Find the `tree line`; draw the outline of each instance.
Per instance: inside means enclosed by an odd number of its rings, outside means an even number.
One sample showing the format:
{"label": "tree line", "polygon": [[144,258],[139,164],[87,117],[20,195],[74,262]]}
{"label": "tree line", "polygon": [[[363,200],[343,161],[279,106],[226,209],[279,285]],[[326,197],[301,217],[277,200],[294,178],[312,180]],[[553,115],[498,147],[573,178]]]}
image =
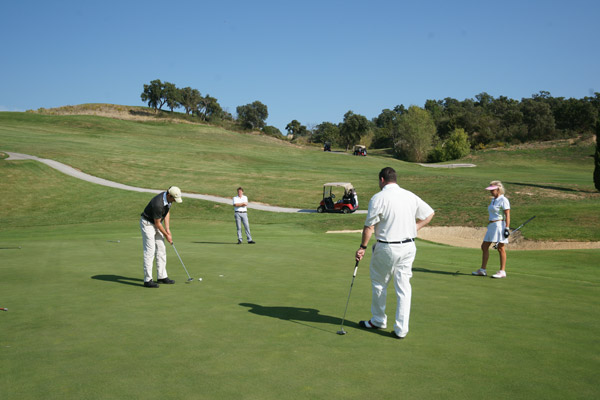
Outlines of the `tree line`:
{"label": "tree line", "polygon": [[[391,109],[385,109],[376,117],[371,120],[368,131],[371,136],[370,148],[392,148],[397,158],[408,161],[419,162],[429,161],[434,162],[451,160],[463,157],[473,149],[481,149],[492,145],[513,144],[574,137],[579,135],[590,136],[594,134],[600,113],[600,93],[581,99],[552,97],[549,92],[542,91],[529,98],[524,98],[519,101],[502,96],[496,98],[484,92],[472,98],[461,101],[451,98],[440,100],[427,100],[423,107],[398,105]],[[340,125],[325,122],[316,126],[311,137],[312,142],[329,142],[344,146],[347,140],[340,129]]]}
{"label": "tree line", "polygon": [[[297,120],[293,120],[285,127],[289,139],[314,143],[330,143],[334,146],[349,148],[368,139],[372,148],[391,148],[398,159],[414,162],[437,162],[462,158],[472,150],[505,144],[514,144],[566,138],[582,135],[594,135],[600,122],[600,92],[581,99],[554,97],[547,91],[541,91],[529,97],[517,100],[502,96],[496,98],[484,92],[462,101],[448,97],[442,100],[427,100],[423,107],[398,105],[390,109],[385,109],[371,120],[350,110],[345,114],[341,123],[323,122],[309,129]],[[268,107],[259,101],[236,107],[237,118],[221,108],[217,99],[209,95],[202,96],[198,90],[190,88],[177,88],[174,84],[156,79],[145,86],[140,98],[156,111],[165,106],[172,110],[182,107],[187,115],[193,115],[204,121],[213,123],[223,120],[230,120],[241,129],[259,130],[268,135],[283,138],[281,131],[277,127],[267,125]]]}
{"label": "tree line", "polygon": [[140,99],[157,112],[165,106],[172,112],[176,109],[182,108],[186,115],[191,115],[205,122],[218,123],[225,120],[234,122],[242,129],[261,130],[268,134],[275,136],[283,137],[278,128],[267,126],[265,122],[268,117],[268,107],[259,101],[236,107],[237,118],[227,111],[223,109],[216,98],[209,95],[202,96],[200,90],[189,87],[179,88],[174,84],[157,79],[143,85],[143,91]]}

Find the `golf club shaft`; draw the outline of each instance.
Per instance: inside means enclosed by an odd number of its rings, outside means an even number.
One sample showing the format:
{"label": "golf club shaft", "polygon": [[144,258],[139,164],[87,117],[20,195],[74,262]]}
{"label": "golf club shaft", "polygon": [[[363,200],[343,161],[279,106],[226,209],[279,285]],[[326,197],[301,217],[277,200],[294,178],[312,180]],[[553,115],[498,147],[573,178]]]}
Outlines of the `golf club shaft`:
{"label": "golf club shaft", "polygon": [[351,293],[354,281],[357,273],[359,261],[357,259],[355,266],[352,279],[348,297],[347,300],[347,301],[341,324],[341,331],[343,331],[343,327],[347,310]]}
{"label": "golf club shaft", "polygon": [[188,276],[189,280],[193,280],[192,279],[187,270],[176,248],[173,242],[172,245],[183,267],[185,271]]}
{"label": "golf club shaft", "polygon": [[537,216],[532,216],[534,217],[529,218],[527,221],[522,224],[517,228],[512,231],[513,233],[519,230],[525,225],[536,217]]}
{"label": "golf club shaft", "polygon": [[[530,218],[522,224],[517,228],[512,231],[511,233],[513,233],[518,231],[525,225],[535,218],[536,217],[534,214],[534,216]],[[494,249],[498,249],[497,248],[500,242],[499,241],[494,245]]]}

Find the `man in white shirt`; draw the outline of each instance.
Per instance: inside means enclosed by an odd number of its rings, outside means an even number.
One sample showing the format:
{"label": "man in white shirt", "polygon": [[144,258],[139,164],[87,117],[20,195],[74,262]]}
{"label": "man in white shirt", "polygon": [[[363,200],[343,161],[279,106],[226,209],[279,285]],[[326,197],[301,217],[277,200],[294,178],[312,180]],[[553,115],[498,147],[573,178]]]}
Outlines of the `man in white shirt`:
{"label": "man in white shirt", "polygon": [[367,321],[360,321],[359,325],[366,329],[385,329],[387,325],[387,317],[385,313],[387,286],[393,277],[397,297],[397,305],[393,336],[402,340],[408,333],[411,299],[411,290],[410,279],[412,275],[412,264],[416,255],[416,247],[414,241],[417,235],[417,231],[428,224],[434,216],[434,210],[426,203],[413,193],[399,187],[396,182],[396,171],[388,166],[379,172],[379,184],[381,191],[373,196],[369,203],[368,212],[362,234],[361,244],[355,255],[357,262],[362,259],[373,232],[378,242],[373,246],[373,251],[370,267],[370,274],[372,286],[372,318]]}
{"label": "man in white shirt", "polygon": [[243,223],[245,231],[248,244],[255,244],[251,236],[247,214],[248,197],[244,195],[243,187],[238,187],[237,191],[238,193],[237,197],[233,197],[233,202],[235,219],[236,223],[238,240],[238,244],[242,244],[242,231],[241,227]]}

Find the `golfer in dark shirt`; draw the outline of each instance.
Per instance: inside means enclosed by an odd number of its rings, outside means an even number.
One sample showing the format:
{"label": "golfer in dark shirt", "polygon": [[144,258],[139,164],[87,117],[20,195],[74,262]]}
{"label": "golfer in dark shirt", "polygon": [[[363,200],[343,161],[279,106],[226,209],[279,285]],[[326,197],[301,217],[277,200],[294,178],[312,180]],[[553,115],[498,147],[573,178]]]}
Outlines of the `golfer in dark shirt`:
{"label": "golfer in dark shirt", "polygon": [[166,267],[167,260],[164,239],[166,238],[169,243],[173,243],[172,236],[170,230],[170,209],[173,201],[180,203],[182,202],[181,191],[178,187],[172,186],[168,190],[157,195],[149,202],[141,215],[140,224],[143,242],[144,264],[144,287],[156,288],[160,286],[152,280],[152,272],[153,262],[156,258],[157,278],[157,282],[167,284],[173,284],[176,282],[168,278]]}

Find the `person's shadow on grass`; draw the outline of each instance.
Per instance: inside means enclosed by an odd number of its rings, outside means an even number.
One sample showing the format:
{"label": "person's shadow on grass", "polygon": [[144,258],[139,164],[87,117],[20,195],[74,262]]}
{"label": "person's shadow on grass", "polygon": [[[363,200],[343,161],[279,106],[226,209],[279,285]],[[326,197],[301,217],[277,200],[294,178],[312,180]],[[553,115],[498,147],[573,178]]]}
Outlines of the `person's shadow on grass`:
{"label": "person's shadow on grass", "polygon": [[237,245],[237,241],[235,242],[227,242],[209,241],[195,241],[191,243],[198,244],[205,244],[224,245]]}
{"label": "person's shadow on grass", "polygon": [[469,274],[463,273],[459,271],[453,272],[444,271],[436,270],[432,270],[424,268],[420,268],[416,267],[418,268],[412,268],[413,273],[414,272],[420,272],[437,274],[446,275],[456,276],[460,275],[471,276],[471,274]]}
{"label": "person's shadow on grass", "polygon": [[[308,322],[328,324],[338,326],[343,322],[341,318],[320,314],[320,310],[309,308],[273,306],[264,306],[248,303],[241,303],[238,305],[249,308],[248,312],[264,316],[285,320],[296,323],[316,329],[328,331],[324,329],[316,327],[305,323]],[[343,323],[347,327],[351,327],[358,328],[358,324],[347,320]]]}
{"label": "person's shadow on grass", "polygon": [[133,278],[117,275],[96,275],[91,277],[91,279],[101,280],[103,281],[114,282],[128,285],[139,286],[143,286],[143,279],[139,278]]}

